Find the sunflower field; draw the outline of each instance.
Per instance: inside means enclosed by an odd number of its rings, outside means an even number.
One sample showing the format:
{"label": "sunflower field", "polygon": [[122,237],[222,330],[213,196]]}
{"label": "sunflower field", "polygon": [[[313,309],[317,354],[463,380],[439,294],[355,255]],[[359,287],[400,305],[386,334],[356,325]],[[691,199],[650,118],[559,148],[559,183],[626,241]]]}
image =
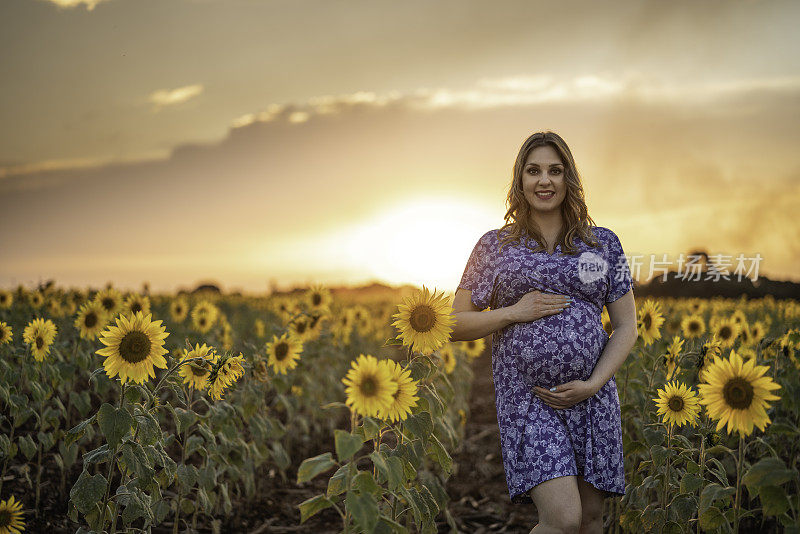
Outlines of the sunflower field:
{"label": "sunflower field", "polygon": [[[487,354],[485,340],[450,343],[454,312],[444,295],[424,288],[389,299],[383,296],[334,297],[329,289],[318,285],[285,295],[247,296],[204,291],[166,295],[119,291],[111,286],[98,291],[65,290],[51,286],[0,291],[0,534],[24,532],[265,532],[280,524],[311,532],[455,532],[462,521],[452,514],[447,482],[453,472],[471,468],[454,460],[464,441],[475,359]],[[627,495],[606,501],[607,532],[799,532],[800,384],[800,307],[796,301],[729,299],[648,299],[638,303],[639,339],[617,375],[623,414]],[[274,513],[283,502],[291,509],[284,523],[261,512],[268,503]],[[606,310],[603,325],[611,329]]]}

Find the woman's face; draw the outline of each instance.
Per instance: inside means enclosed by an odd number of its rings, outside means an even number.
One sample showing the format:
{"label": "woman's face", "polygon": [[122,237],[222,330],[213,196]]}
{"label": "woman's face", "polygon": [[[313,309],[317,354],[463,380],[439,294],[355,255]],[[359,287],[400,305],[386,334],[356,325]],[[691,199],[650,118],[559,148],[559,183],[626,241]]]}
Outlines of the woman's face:
{"label": "woman's face", "polygon": [[564,178],[565,168],[557,151],[551,145],[543,145],[531,150],[523,168],[522,185],[524,195],[534,211],[545,212],[558,209],[566,195],[566,184]]}

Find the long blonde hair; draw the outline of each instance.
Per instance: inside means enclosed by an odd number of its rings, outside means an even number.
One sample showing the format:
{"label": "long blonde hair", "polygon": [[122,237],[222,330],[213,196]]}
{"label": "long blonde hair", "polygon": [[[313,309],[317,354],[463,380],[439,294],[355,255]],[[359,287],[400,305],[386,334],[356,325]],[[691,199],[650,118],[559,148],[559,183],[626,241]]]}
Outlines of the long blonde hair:
{"label": "long blonde hair", "polygon": [[535,133],[527,138],[519,150],[513,169],[513,178],[507,198],[508,209],[504,217],[507,222],[499,229],[500,233],[506,228],[508,234],[502,241],[501,245],[511,242],[519,243],[522,236],[526,234],[537,242],[536,248],[532,248],[526,240],[526,246],[535,252],[546,251],[541,231],[529,216],[532,208],[524,195],[522,187],[522,175],[527,158],[531,150],[539,146],[550,145],[558,152],[565,168],[566,194],[560,207],[564,225],[556,243],[561,245],[561,253],[566,254],[575,254],[578,250],[573,244],[573,238],[578,237],[588,245],[595,247],[600,246],[590,228],[596,225],[588,213],[582,183],[570,150],[565,141],[556,133],[549,131]]}

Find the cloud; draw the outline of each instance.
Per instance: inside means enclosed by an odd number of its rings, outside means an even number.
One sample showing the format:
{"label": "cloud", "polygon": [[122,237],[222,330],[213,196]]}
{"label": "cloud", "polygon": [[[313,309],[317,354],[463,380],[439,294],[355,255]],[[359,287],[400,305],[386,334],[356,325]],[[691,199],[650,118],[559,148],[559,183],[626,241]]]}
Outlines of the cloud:
{"label": "cloud", "polygon": [[75,8],[81,5],[85,5],[88,11],[92,11],[97,5],[101,3],[111,1],[109,0],[44,0],[56,5],[60,8],[64,8],[68,9]]}
{"label": "cloud", "polygon": [[202,84],[193,84],[169,90],[159,90],[155,91],[148,96],[148,101],[156,106],[156,110],[164,107],[177,105],[188,101],[196,97],[202,93],[204,88]]}

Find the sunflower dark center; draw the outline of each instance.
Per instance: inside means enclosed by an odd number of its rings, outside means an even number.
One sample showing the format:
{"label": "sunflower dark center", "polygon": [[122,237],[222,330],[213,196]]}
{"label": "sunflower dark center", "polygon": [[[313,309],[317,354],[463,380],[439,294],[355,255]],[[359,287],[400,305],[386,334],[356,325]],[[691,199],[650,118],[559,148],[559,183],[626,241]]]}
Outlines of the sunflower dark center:
{"label": "sunflower dark center", "polygon": [[746,379],[737,376],[727,381],[723,388],[723,394],[726,404],[735,409],[746,409],[750,407],[754,396],[754,391],[753,387]]}
{"label": "sunflower dark center", "polygon": [[114,300],[110,298],[103,298],[102,303],[103,307],[107,310],[112,310],[114,307]]}
{"label": "sunflower dark center", "polygon": [[719,334],[722,339],[727,339],[731,337],[732,333],[732,329],[728,326],[723,326],[720,330]]}
{"label": "sunflower dark center", "polygon": [[0,510],[0,528],[8,527],[11,523],[12,518],[11,513],[7,510]]}
{"label": "sunflower dark center", "polygon": [[288,352],[288,347],[286,343],[279,343],[275,348],[275,356],[276,360],[282,361],[287,358]]}
{"label": "sunflower dark center", "polygon": [[98,320],[97,316],[93,313],[87,313],[84,320],[84,325],[88,328],[94,327],[98,322]]}
{"label": "sunflower dark center", "polygon": [[435,323],[435,312],[428,306],[424,305],[420,305],[413,310],[410,317],[410,323],[413,329],[418,332],[426,332],[432,329]]}
{"label": "sunflower dark center", "polygon": [[200,326],[205,326],[207,321],[205,317],[200,317],[198,321],[198,322]]}
{"label": "sunflower dark center", "polygon": [[376,393],[377,389],[377,385],[374,377],[370,376],[363,379],[360,388],[362,393],[366,396],[372,396]]}
{"label": "sunflower dark center", "polygon": [[37,336],[35,340],[35,342],[37,349],[41,349],[44,345],[44,340],[41,336]]}
{"label": "sunflower dark center", "polygon": [[305,332],[308,325],[304,322],[298,322],[296,325],[296,331],[301,334]]}
{"label": "sunflower dark center", "polygon": [[650,315],[646,314],[643,319],[643,322],[645,329],[649,329],[651,327],[652,323],[652,319]]}
{"label": "sunflower dark center", "polygon": [[684,401],[682,397],[678,396],[671,396],[668,401],[668,406],[671,411],[675,412],[679,412],[683,410],[684,406]]}
{"label": "sunflower dark center", "polygon": [[473,341],[468,341],[467,344],[468,348],[471,349],[475,347],[475,342]]}
{"label": "sunflower dark center", "polygon": [[314,294],[313,297],[313,304],[316,306],[320,304],[321,302],[321,295],[317,294]]}
{"label": "sunflower dark center", "polygon": [[689,323],[689,331],[694,332],[699,331],[699,323],[695,321]]}
{"label": "sunflower dark center", "polygon": [[198,364],[195,362],[189,364],[190,369],[193,374],[198,377],[202,377],[207,376],[209,371],[202,364]]}
{"label": "sunflower dark center", "polygon": [[140,303],[138,302],[136,302],[131,305],[131,310],[134,314],[135,313],[139,311],[142,311],[142,307]]}
{"label": "sunflower dark center", "polygon": [[150,355],[151,342],[145,333],[140,331],[130,331],[122,339],[119,346],[119,351],[122,358],[128,363],[133,364],[138,363],[146,359]]}

